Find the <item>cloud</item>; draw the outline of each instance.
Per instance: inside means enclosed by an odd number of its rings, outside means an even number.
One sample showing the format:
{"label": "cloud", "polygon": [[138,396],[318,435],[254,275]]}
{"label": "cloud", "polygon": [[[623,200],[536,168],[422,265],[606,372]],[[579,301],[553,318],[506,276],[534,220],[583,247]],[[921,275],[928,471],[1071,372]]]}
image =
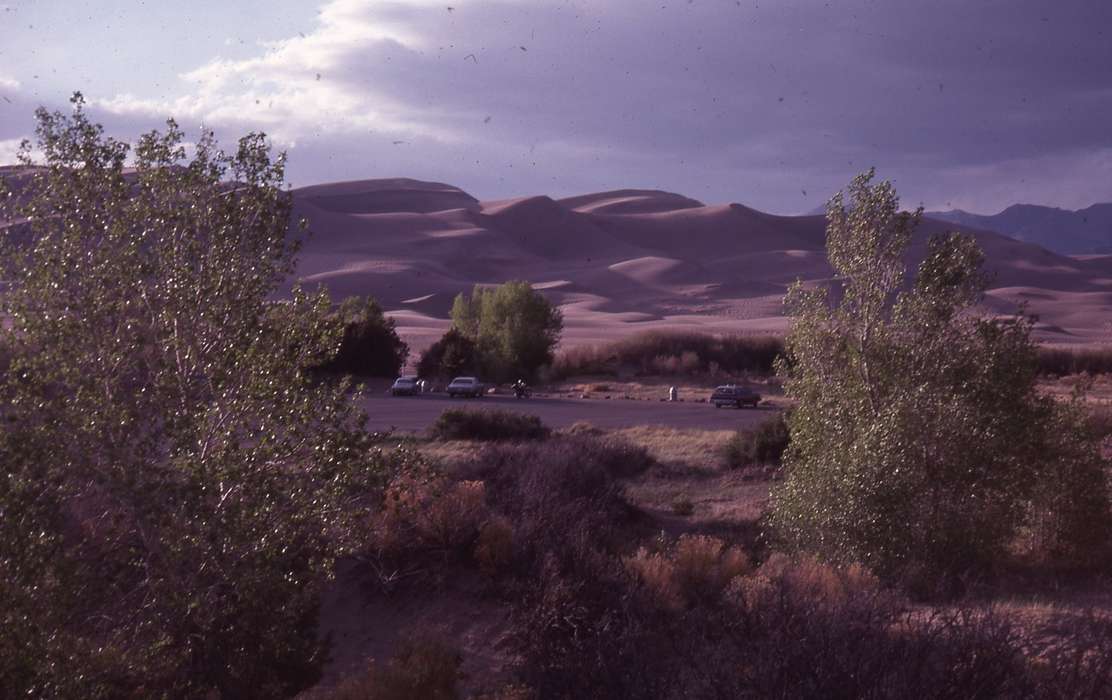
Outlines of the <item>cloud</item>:
{"label": "cloud", "polygon": [[705,0],[666,3],[620,0],[331,0],[321,8],[315,28],[263,45],[249,58],[216,57],[184,73],[174,97],[150,97],[141,90],[91,100],[94,107],[116,125],[139,125],[172,115],[185,124],[201,122],[226,134],[261,129],[291,153],[290,174],[297,184],[359,177],[407,175],[450,181],[487,198],[542,191],[560,195],[607,187],[660,186],[711,201],[740,200],[772,211],[804,212],[871,164],[900,185],[907,198],[941,202],[959,198],[981,210],[1009,197],[1054,203],[1084,196],[1112,199],[1109,185],[1086,179],[1106,173],[1097,155],[1112,147],[1107,117],[1112,111],[1112,43],[1101,28],[1112,25],[1112,4],[1016,0],[869,1],[786,0],[770,3]]}
{"label": "cloud", "polygon": [[6,139],[0,141],[0,165],[16,164],[17,160],[17,155],[19,152],[22,139]]}

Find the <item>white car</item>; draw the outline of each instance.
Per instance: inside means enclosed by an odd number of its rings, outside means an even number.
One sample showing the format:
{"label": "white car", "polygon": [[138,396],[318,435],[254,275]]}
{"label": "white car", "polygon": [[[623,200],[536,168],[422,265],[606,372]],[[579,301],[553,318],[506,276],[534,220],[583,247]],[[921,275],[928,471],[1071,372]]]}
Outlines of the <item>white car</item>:
{"label": "white car", "polygon": [[475,398],[483,397],[486,388],[484,384],[474,377],[455,377],[447,387],[447,392],[450,397],[463,396]]}
{"label": "white car", "polygon": [[391,394],[394,396],[413,396],[419,393],[418,379],[415,377],[398,377],[391,387]]}

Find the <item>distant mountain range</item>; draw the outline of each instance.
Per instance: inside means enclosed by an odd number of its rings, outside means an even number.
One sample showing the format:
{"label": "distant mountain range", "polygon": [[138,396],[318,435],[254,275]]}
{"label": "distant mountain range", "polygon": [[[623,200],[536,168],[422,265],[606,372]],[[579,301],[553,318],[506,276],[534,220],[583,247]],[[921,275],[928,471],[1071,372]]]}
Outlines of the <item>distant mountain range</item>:
{"label": "distant mountain range", "polygon": [[978,215],[959,210],[928,212],[928,216],[968,227],[994,231],[1026,242],[1035,244],[1055,252],[1069,254],[1112,253],[1112,203],[1101,203],[1077,211],[1034,205],[1016,204],[995,215]]}
{"label": "distant mountain range", "polygon": [[[995,232],[1063,254],[1112,254],[1112,203],[1100,203],[1077,211],[1037,205],[1021,204],[1013,205],[994,215],[981,215],[958,210],[924,212],[928,217],[970,228]],[[808,211],[808,215],[825,215],[825,204]]]}

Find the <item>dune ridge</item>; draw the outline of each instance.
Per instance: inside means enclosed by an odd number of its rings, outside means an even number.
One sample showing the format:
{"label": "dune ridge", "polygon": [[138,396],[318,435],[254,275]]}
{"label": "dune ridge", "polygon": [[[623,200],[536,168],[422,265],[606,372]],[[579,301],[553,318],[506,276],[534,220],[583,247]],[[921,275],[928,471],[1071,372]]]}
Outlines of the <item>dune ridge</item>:
{"label": "dune ridge", "polygon": [[[374,295],[396,320],[402,333],[418,351],[446,330],[453,297],[477,284],[495,284],[512,279],[526,279],[565,311],[565,344],[608,341],[637,331],[678,329],[725,333],[782,333],[790,326],[780,299],[797,279],[813,285],[828,284],[832,274],[824,253],[824,216],[778,216],[735,203],[707,204],[679,194],[655,190],[615,190],[559,199],[538,195],[486,202],[450,184],[393,178],[321,184],[292,190],[295,220],[305,217],[311,229],[291,280],[309,288],[324,284],[335,297]],[[912,266],[923,257],[930,235],[956,229],[974,235],[984,249],[992,284],[982,306],[988,315],[1012,314],[1022,305],[1040,319],[1036,337],[1054,344],[1112,343],[1112,255],[1065,255],[1000,234],[927,217],[921,224],[907,259]],[[35,168],[2,166],[0,175],[18,194]],[[0,235],[20,235],[20,222],[0,222]]]}
{"label": "dune ridge", "polygon": [[[824,285],[832,275],[824,254],[825,220],[823,216],[778,216],[737,204],[706,204],[679,194],[653,190],[615,190],[557,199],[542,195],[484,202],[451,185],[399,179],[326,184],[294,190],[296,213],[307,218],[315,234],[306,244],[296,276],[305,284],[325,283],[335,295],[366,294],[376,296],[397,320],[400,330],[419,349],[444,331],[453,297],[477,284],[494,284],[511,279],[527,279],[563,309],[566,321],[565,344],[600,342],[643,330],[693,329],[719,333],[783,333],[789,324],[779,300],[795,280]],[[1003,235],[927,217],[918,230],[907,261],[913,266],[925,253],[929,236],[953,229],[973,234],[984,248],[993,284],[983,306],[986,314],[1013,314],[1021,303],[1040,318],[1038,338],[1061,345],[1112,341],[1112,256],[1067,256]]]}

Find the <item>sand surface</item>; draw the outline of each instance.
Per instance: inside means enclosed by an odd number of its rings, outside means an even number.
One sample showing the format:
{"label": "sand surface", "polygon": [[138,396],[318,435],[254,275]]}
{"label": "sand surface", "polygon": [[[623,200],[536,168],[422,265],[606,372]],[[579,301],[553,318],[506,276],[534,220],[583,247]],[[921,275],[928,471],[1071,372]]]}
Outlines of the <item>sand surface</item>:
{"label": "sand surface", "polygon": [[[393,179],[338,183],[294,190],[297,214],[307,218],[314,233],[305,246],[297,275],[305,285],[326,284],[337,298],[356,293],[376,296],[395,318],[404,336],[419,350],[444,332],[453,296],[478,284],[495,284],[512,279],[527,279],[564,310],[567,345],[610,340],[639,331],[678,329],[725,333],[783,333],[789,324],[781,305],[782,295],[796,279],[821,284],[832,276],[823,251],[825,220],[823,216],[775,217],[738,204],[708,205],[678,194],[648,190],[618,190],[557,200],[539,195],[487,203],[446,184]],[[984,249],[993,283],[983,308],[987,314],[1012,314],[1021,303],[1039,317],[1038,339],[1059,344],[1112,343],[1112,256],[1064,256],[1004,236],[928,219],[921,226],[908,260],[922,257],[928,235],[948,230],[972,231]]]}
{"label": "sand surface", "polygon": [[[513,279],[526,279],[564,310],[564,345],[603,342],[646,330],[682,330],[750,334],[782,333],[790,326],[780,300],[796,279],[820,285],[833,275],[824,255],[824,216],[773,216],[739,204],[706,204],[679,194],[650,190],[617,190],[555,200],[542,194],[486,203],[449,184],[395,178],[322,184],[293,190],[296,219],[307,218],[312,233],[305,243],[294,277],[309,289],[325,284],[336,300],[353,294],[375,296],[396,320],[403,336],[418,353],[447,328],[453,296],[478,284],[496,284]],[[912,264],[924,254],[929,235],[954,229],[973,233],[985,251],[992,284],[982,308],[986,314],[1012,314],[1022,305],[1039,317],[1038,340],[1061,345],[1112,343],[1112,255],[1066,256],[998,234],[926,218],[908,257]],[[18,194],[33,169],[3,166],[0,173]]]}

